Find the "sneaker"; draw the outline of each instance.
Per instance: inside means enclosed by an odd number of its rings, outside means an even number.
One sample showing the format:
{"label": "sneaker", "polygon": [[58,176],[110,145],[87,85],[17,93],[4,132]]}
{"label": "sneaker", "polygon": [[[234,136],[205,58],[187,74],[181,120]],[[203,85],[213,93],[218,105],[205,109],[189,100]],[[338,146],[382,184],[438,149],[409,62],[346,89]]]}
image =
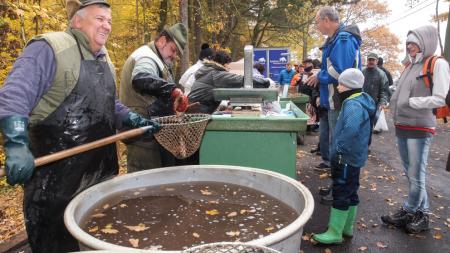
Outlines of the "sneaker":
{"label": "sneaker", "polygon": [[412,221],[414,215],[408,212],[402,208],[400,208],[397,212],[391,215],[389,215],[381,216],[381,220],[384,221],[382,222],[388,225],[392,225],[396,227],[404,227],[409,223]]}
{"label": "sneaker", "polygon": [[314,148],[316,149],[312,149],[311,148],[310,153],[315,153],[319,151],[319,148]]}
{"label": "sneaker", "polygon": [[330,166],[322,162],[323,163],[318,164],[320,165],[315,166],[314,170],[322,172],[330,171]]}
{"label": "sneaker", "polygon": [[420,232],[429,230],[429,218],[428,214],[424,213],[421,211],[417,211],[414,215],[414,216],[411,222],[410,222],[406,225],[405,229],[407,233],[416,234],[420,233]]}
{"label": "sneaker", "polygon": [[328,193],[329,195],[331,191],[331,187],[327,186],[325,187],[320,187],[319,190],[319,195],[324,196],[328,195]]}

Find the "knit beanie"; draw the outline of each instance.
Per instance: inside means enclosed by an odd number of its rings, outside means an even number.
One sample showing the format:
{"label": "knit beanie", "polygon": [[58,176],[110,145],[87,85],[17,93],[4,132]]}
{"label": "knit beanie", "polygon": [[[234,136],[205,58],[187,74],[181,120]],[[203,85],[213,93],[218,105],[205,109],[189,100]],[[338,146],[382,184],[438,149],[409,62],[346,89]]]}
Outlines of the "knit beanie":
{"label": "knit beanie", "polygon": [[406,44],[411,43],[413,43],[417,45],[420,49],[421,50],[422,50],[422,46],[420,42],[418,37],[412,32],[410,32],[407,37],[406,42]]}
{"label": "knit beanie", "polygon": [[212,58],[214,54],[214,50],[211,48],[210,48],[209,44],[205,43],[203,43],[201,47],[201,50],[199,54],[199,60],[204,60],[205,58],[209,60],[212,59]]}
{"label": "knit beanie", "polygon": [[350,69],[347,69],[341,73],[338,79],[339,84],[340,84],[350,89],[355,89],[362,88],[364,83],[364,76],[362,72],[358,69],[352,68],[348,68]]}

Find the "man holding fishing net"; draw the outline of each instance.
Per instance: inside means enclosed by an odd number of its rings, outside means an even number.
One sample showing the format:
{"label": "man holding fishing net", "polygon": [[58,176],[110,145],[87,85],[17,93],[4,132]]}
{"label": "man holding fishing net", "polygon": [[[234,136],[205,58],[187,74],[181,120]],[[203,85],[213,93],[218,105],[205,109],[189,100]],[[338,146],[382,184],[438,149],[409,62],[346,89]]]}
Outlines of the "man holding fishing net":
{"label": "man holding fishing net", "polygon": [[0,127],[2,131],[6,156],[6,170],[7,182],[12,185],[24,183],[24,206],[25,222],[29,244],[33,252],[53,252],[57,253],[79,251],[78,243],[65,228],[63,218],[65,207],[76,194],[93,185],[117,175],[118,171],[118,163],[115,143],[60,160],[41,167],[36,171],[34,158],[65,150],[115,134],[117,129],[153,126],[148,130],[152,132],[159,128],[158,124],[130,111],[116,99],[114,67],[104,46],[111,31],[111,9],[106,0],[67,0],[67,11],[70,22],[67,31],[48,33],[37,36],[31,40],[15,63],[0,93]]}
{"label": "man holding fishing net", "polygon": [[[161,33],[157,36],[155,40],[136,49],[128,58],[123,66],[120,89],[120,100],[126,105],[134,111],[143,115],[147,118],[166,116],[185,111],[188,105],[188,99],[183,93],[175,84],[172,69],[173,64],[179,54],[182,54],[187,42],[187,29],[182,23],[178,23],[170,27],[166,26]],[[127,171],[132,172],[148,169],[175,165],[176,161],[174,157],[156,141],[152,138],[141,138],[127,143]]]}

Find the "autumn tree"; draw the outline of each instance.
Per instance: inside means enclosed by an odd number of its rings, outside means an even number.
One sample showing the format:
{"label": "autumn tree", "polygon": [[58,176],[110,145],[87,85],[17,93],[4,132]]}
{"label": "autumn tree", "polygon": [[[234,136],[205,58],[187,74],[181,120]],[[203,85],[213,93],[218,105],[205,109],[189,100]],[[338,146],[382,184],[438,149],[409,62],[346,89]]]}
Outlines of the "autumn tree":
{"label": "autumn tree", "polygon": [[373,25],[361,31],[363,42],[361,46],[361,51],[363,56],[367,55],[370,52],[375,52],[383,57],[385,67],[395,74],[396,72],[398,75],[401,68],[398,58],[402,50],[398,47],[400,43],[400,39],[385,26],[380,24],[386,18],[389,13],[386,3],[375,0],[363,0],[353,5],[343,6],[341,11],[343,22],[347,24],[361,24],[370,22]]}

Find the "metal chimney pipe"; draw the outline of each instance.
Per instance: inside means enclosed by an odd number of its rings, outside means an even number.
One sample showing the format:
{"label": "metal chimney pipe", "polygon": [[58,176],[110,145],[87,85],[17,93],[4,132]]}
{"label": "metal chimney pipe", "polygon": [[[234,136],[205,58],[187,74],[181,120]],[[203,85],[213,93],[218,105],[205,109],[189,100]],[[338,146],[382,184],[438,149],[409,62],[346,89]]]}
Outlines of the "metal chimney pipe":
{"label": "metal chimney pipe", "polygon": [[244,48],[244,87],[245,89],[249,89],[253,88],[253,46],[251,45],[246,45]]}

